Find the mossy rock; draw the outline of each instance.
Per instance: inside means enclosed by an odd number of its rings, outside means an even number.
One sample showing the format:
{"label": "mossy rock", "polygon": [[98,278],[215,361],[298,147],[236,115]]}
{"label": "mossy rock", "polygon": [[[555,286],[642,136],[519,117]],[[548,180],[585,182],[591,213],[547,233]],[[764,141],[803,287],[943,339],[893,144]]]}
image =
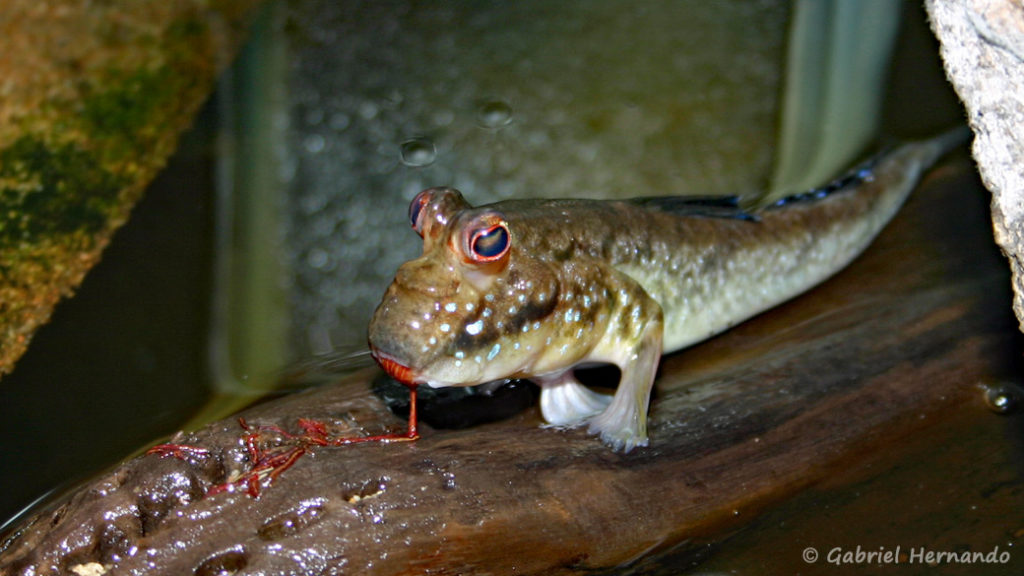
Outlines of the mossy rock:
{"label": "mossy rock", "polygon": [[184,0],[177,2],[118,0],[86,5],[68,0],[40,4],[32,0],[14,0],[4,9],[8,32],[0,43],[5,59],[0,62],[0,181],[0,375],[11,371],[36,329],[47,321],[60,298],[73,292],[143,192],[176,147],[177,140],[211,90],[219,70],[239,46],[260,0]]}

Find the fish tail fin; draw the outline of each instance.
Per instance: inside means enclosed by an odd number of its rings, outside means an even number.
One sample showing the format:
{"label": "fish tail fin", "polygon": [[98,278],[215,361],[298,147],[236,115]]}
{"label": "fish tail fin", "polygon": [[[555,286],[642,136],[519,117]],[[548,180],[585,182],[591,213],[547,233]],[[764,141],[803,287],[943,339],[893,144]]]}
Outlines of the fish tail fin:
{"label": "fish tail fin", "polygon": [[921,149],[921,166],[930,166],[936,162],[941,158],[953,150],[969,141],[974,136],[968,125],[962,125],[951,129],[939,135],[916,143]]}

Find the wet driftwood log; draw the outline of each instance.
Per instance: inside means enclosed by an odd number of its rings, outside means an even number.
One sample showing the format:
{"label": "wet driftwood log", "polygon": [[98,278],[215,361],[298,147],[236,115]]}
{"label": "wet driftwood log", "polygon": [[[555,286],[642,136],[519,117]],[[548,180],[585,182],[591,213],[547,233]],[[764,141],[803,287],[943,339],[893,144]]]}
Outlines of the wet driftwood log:
{"label": "wet driftwood log", "polygon": [[[504,421],[460,430],[423,429],[419,442],[312,448],[254,498],[244,490],[203,496],[207,490],[249,466],[237,421],[223,421],[173,440],[211,451],[181,459],[144,456],[129,461],[14,528],[0,546],[0,572],[12,574],[86,573],[151,574],[289,573],[332,574],[514,574],[673,573],[699,549],[774,504],[914,431],[941,421],[942,414],[982,400],[981,386],[1010,377],[1016,353],[1007,274],[991,242],[983,192],[966,159],[933,173],[897,219],[863,257],[826,284],[715,339],[664,359],[651,412],[651,448],[616,454],[582,432],[541,429],[535,407]],[[370,390],[377,371],[366,370],[337,385],[297,394],[250,409],[244,415],[250,426],[275,425],[298,434],[298,418],[318,418],[340,433],[375,433],[404,426]]]}

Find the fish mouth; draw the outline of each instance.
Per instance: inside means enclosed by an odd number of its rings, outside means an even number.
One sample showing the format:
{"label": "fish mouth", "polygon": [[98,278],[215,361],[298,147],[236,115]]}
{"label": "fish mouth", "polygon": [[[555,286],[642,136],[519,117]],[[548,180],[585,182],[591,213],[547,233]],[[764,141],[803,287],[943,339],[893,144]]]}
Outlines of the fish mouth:
{"label": "fish mouth", "polygon": [[371,347],[371,355],[379,366],[391,377],[401,383],[409,387],[412,387],[424,384],[432,388],[437,388],[465,386],[468,384],[430,379],[424,376],[422,372],[418,374],[413,371],[413,369],[403,364],[390,355],[376,348]]}
{"label": "fish mouth", "polygon": [[402,364],[389,355],[372,347],[371,354],[380,367],[390,376],[396,380],[408,386],[419,384],[414,377],[412,369]]}

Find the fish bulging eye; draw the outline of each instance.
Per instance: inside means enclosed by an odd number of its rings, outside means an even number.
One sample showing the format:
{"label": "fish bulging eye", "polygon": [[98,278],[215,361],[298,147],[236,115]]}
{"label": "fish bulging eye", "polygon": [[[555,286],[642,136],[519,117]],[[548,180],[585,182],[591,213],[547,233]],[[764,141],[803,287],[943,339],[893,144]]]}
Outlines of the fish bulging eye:
{"label": "fish bulging eye", "polygon": [[409,211],[409,218],[413,229],[422,237],[423,235],[423,223],[420,221],[424,211],[424,207],[429,203],[431,195],[431,189],[419,192],[414,198],[410,204]]}
{"label": "fish bulging eye", "polygon": [[470,235],[468,244],[470,260],[483,263],[492,262],[500,259],[508,252],[511,243],[509,231],[503,220],[493,224],[475,229]]}

